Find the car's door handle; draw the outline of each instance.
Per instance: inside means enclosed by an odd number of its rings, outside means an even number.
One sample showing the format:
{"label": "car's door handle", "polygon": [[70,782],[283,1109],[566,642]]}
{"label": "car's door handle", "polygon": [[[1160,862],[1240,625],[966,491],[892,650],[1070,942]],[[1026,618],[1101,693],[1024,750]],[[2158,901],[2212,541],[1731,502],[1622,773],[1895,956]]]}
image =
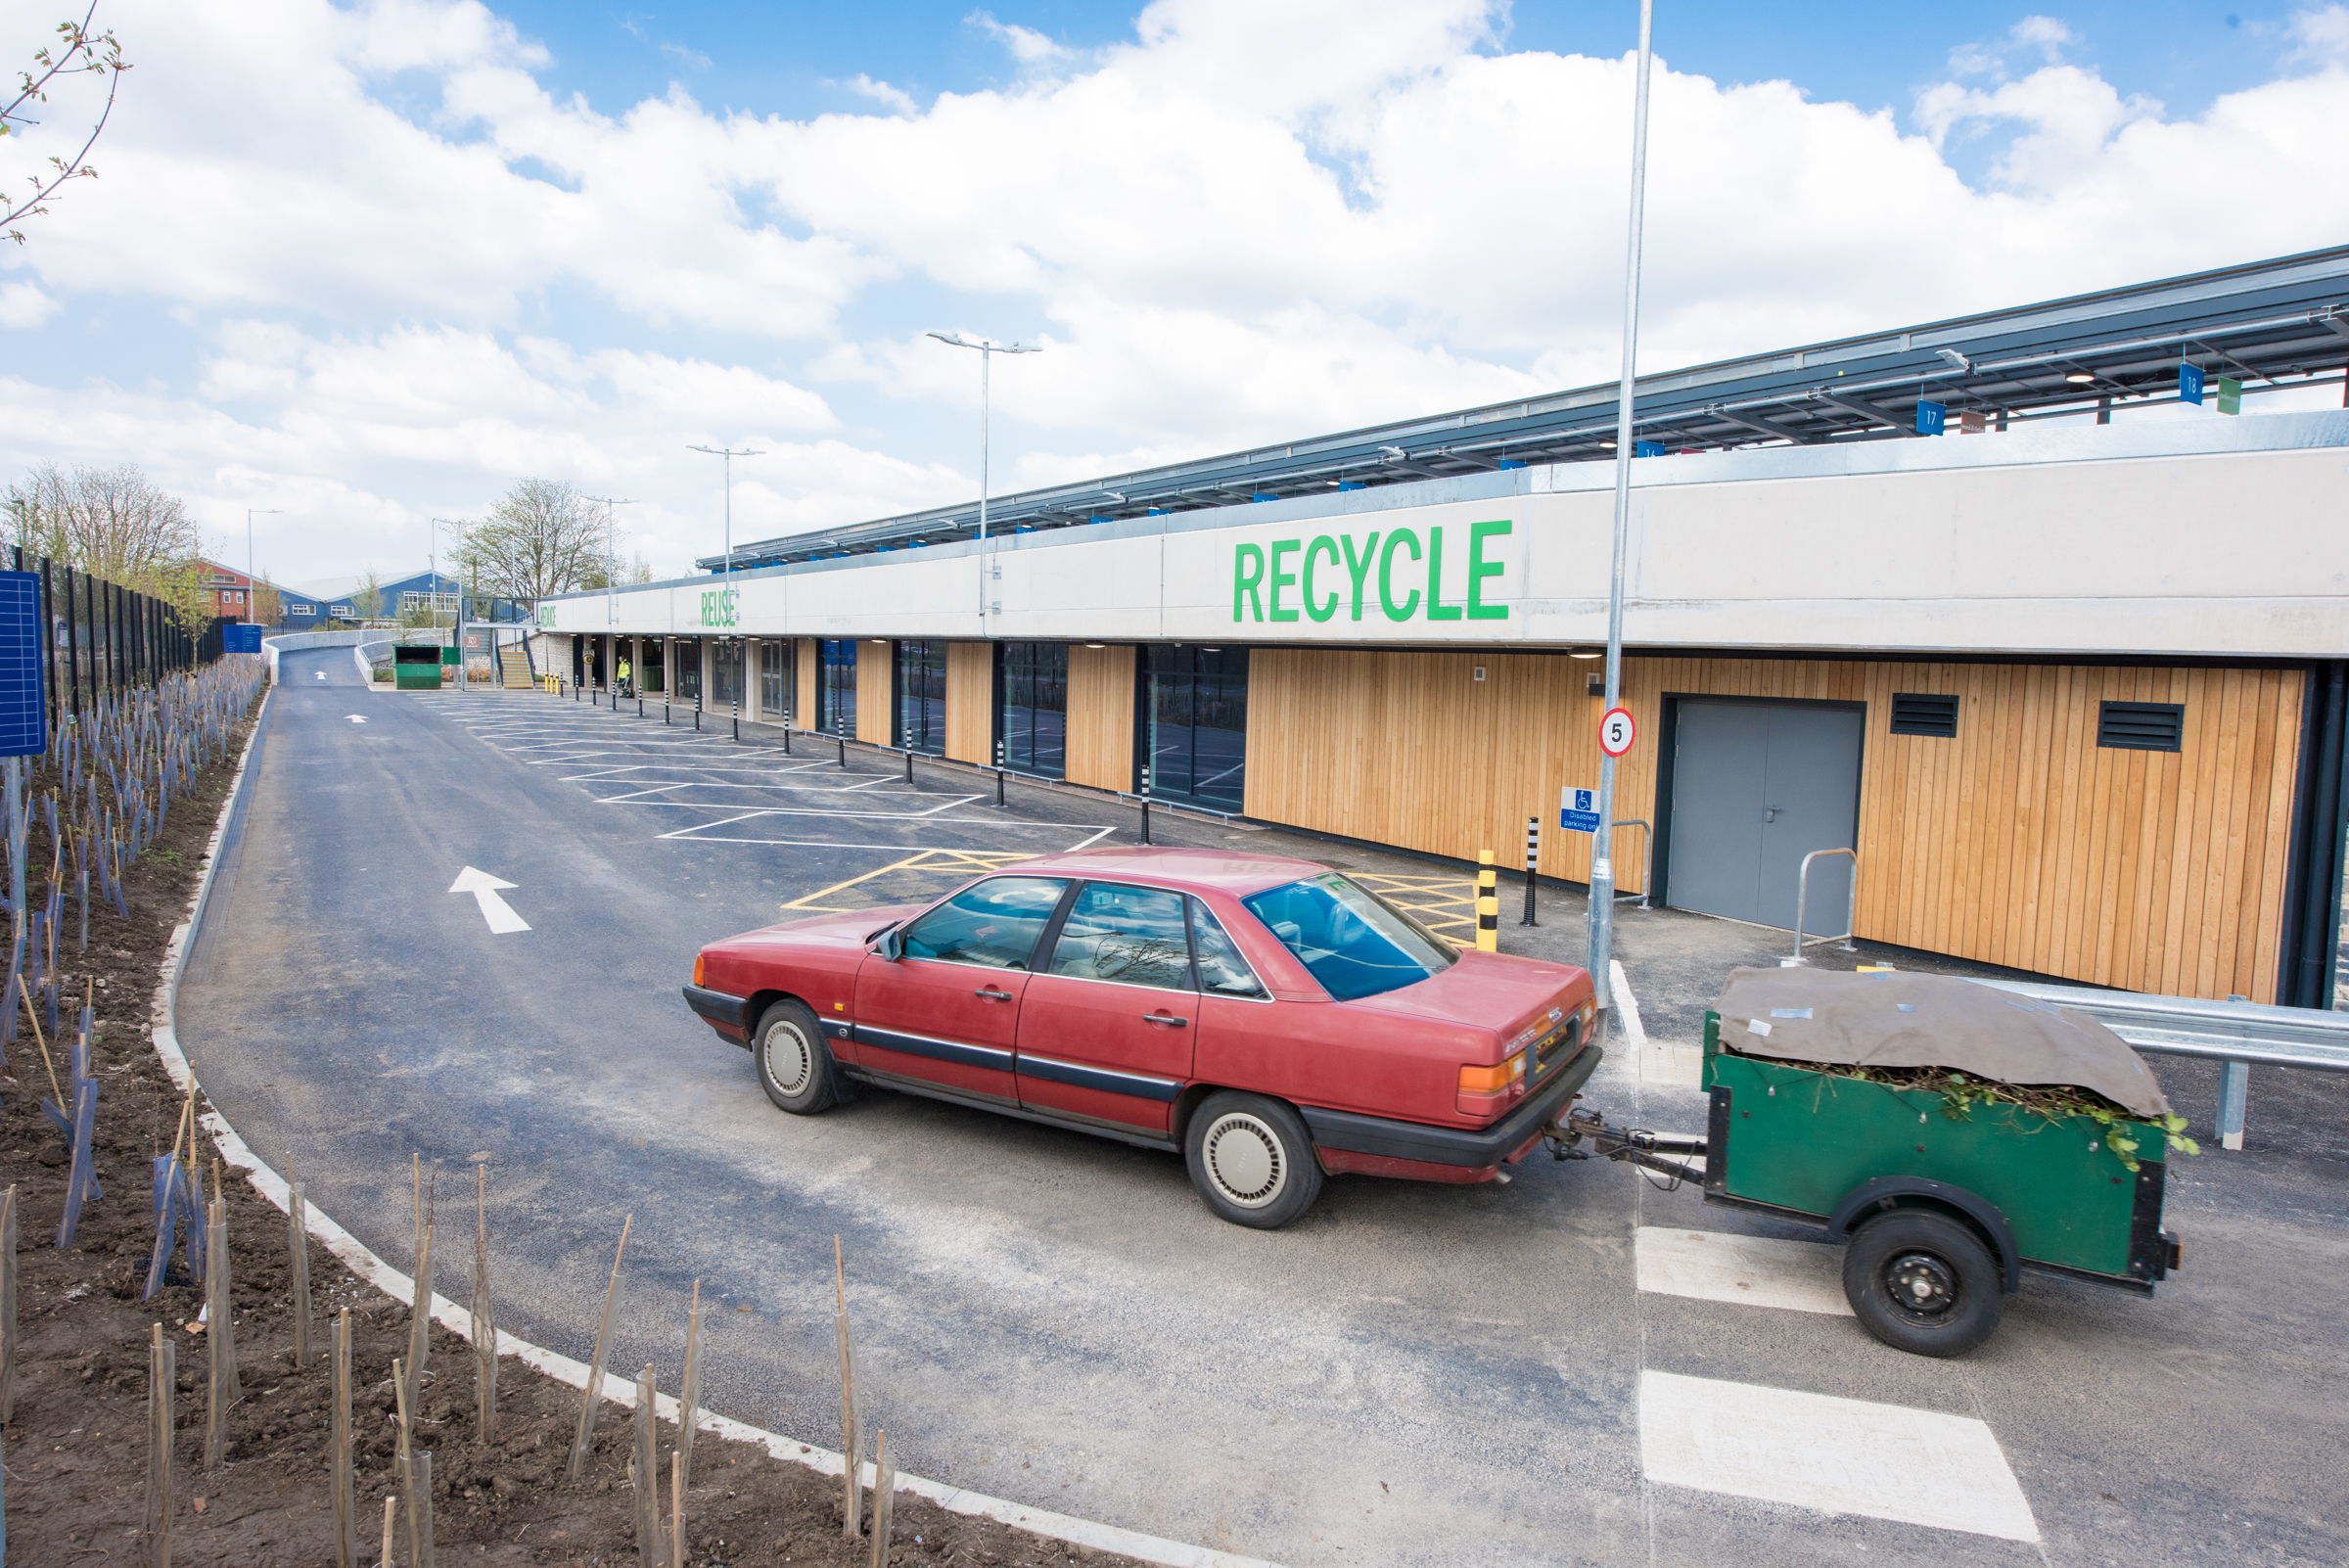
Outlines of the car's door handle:
{"label": "car's door handle", "polygon": [[1764,819],[1765,823],[1773,822],[1782,808],[1774,806],[1765,806],[1764,810]]}
{"label": "car's door handle", "polygon": [[1001,1001],[1013,999],[1011,993],[989,987],[983,987],[975,990],[974,994],[983,999]]}
{"label": "car's door handle", "polygon": [[1189,1021],[1187,1018],[1164,1013],[1144,1013],[1143,1018],[1145,1022],[1175,1028],[1187,1027]]}

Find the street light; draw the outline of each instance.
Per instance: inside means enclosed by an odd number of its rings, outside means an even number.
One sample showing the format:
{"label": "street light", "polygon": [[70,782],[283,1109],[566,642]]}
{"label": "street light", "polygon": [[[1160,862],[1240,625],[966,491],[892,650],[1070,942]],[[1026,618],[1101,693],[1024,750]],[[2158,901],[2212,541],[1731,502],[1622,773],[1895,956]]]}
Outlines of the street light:
{"label": "street light", "polygon": [[946,345],[978,350],[982,356],[982,465],[977,536],[980,542],[983,560],[980,580],[980,611],[983,621],[988,613],[987,591],[984,559],[988,523],[990,434],[990,370],[992,354],[998,352],[1015,354],[1040,352],[1041,346],[1013,344],[999,345],[988,340],[970,341],[957,334],[933,331],[926,335]]}
{"label": "street light", "polygon": [[[616,597],[617,560],[616,507],[621,504],[639,504],[634,498],[583,497],[605,505],[607,512],[607,638],[613,637],[616,624]],[[607,687],[613,689],[611,670],[606,670]]]}
{"label": "street light", "polygon": [[[438,604],[439,593],[437,560],[437,528],[448,527],[461,541],[473,524],[467,521],[442,519],[436,516],[431,519],[436,534],[435,544],[427,559],[430,572],[434,625],[438,629]],[[467,689],[467,670],[465,659],[463,621],[463,581],[460,576],[457,597],[458,605],[452,617],[452,645],[457,653],[455,686],[460,691]]]}
{"label": "street light", "polygon": [[689,449],[719,456],[724,459],[725,520],[725,563],[721,575],[730,576],[732,562],[730,508],[730,464],[733,457],[765,455],[763,451],[748,449],[714,448],[704,445],[690,445]]}
{"label": "street light", "polygon": [[[1641,0],[1630,189],[1629,237],[1615,458],[1614,513],[1605,675],[1606,711],[1616,708],[1621,696],[1622,632],[1632,460],[1636,450],[1634,423],[1635,336],[1640,277],[1653,0]],[[1588,967],[1598,1007],[1612,1011],[1611,946],[1614,889],[1612,846],[1616,758],[1601,747],[1597,833],[1594,838],[1588,899]]]}
{"label": "street light", "polygon": [[248,617],[252,617],[255,610],[253,559],[253,520],[255,515],[280,515],[283,509],[248,507],[248,539],[249,551],[247,600]]}

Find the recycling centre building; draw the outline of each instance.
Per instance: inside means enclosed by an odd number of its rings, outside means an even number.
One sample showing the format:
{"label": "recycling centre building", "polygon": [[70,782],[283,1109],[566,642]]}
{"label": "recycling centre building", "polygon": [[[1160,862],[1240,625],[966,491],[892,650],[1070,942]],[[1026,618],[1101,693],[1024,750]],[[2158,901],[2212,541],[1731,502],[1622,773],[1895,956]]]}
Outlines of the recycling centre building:
{"label": "recycling centre building", "polygon": [[[2344,723],[2349,670],[2349,248],[1641,378],[1624,594],[1624,699],[1638,732],[1618,775],[1617,886],[1671,906],[1791,928],[1804,854],[1852,848],[1812,874],[1813,907],[1851,908],[1857,937],[2100,987],[2331,1006],[2342,904]],[[550,668],[594,690],[626,659],[641,690],[772,723],[1458,859],[1517,844],[1538,815],[1543,875],[1587,880],[1593,835],[1559,829],[1561,791],[1596,785],[1613,515],[1615,391],[1610,385],[992,499],[983,539],[975,503],[743,546],[692,578],[542,602]]]}

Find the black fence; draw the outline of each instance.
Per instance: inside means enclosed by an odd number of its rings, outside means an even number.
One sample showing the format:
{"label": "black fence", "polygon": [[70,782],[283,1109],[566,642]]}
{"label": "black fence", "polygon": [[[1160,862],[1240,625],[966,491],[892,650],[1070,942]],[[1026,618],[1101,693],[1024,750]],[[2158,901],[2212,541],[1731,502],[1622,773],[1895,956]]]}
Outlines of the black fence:
{"label": "black fence", "polygon": [[222,651],[222,620],[192,635],[173,609],[155,599],[12,545],[6,555],[13,570],[34,574],[40,577],[44,625],[43,656],[52,726],[68,713],[77,714],[103,691],[118,693],[216,659]]}

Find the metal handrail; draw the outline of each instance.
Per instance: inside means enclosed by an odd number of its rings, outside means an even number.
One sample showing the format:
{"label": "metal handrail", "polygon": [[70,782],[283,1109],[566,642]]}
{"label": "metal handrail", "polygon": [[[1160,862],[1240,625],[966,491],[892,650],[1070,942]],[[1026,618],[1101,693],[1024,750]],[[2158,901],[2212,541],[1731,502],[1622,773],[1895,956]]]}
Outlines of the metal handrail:
{"label": "metal handrail", "polygon": [[1803,955],[1808,875],[1813,861],[1823,855],[1849,854],[1853,859],[1850,907],[1847,911],[1847,931],[1839,937],[1825,936],[1813,940],[1819,942],[1842,941],[1842,950],[1849,952],[1858,951],[1852,941],[1856,928],[1857,876],[1859,857],[1854,847],[1814,851],[1804,856],[1798,875],[1798,907],[1792,955],[1780,961],[1780,967],[1804,967],[1810,961]]}
{"label": "metal handrail", "polygon": [[[1615,821],[1610,825],[1615,830],[1635,826],[1645,830],[1644,842],[1646,851],[1642,889],[1637,896],[1639,908],[1646,909],[1651,907],[1653,872],[1653,825],[1645,819],[1624,819]],[[1614,896],[1619,902],[1635,896],[1627,893],[1619,893]]]}

